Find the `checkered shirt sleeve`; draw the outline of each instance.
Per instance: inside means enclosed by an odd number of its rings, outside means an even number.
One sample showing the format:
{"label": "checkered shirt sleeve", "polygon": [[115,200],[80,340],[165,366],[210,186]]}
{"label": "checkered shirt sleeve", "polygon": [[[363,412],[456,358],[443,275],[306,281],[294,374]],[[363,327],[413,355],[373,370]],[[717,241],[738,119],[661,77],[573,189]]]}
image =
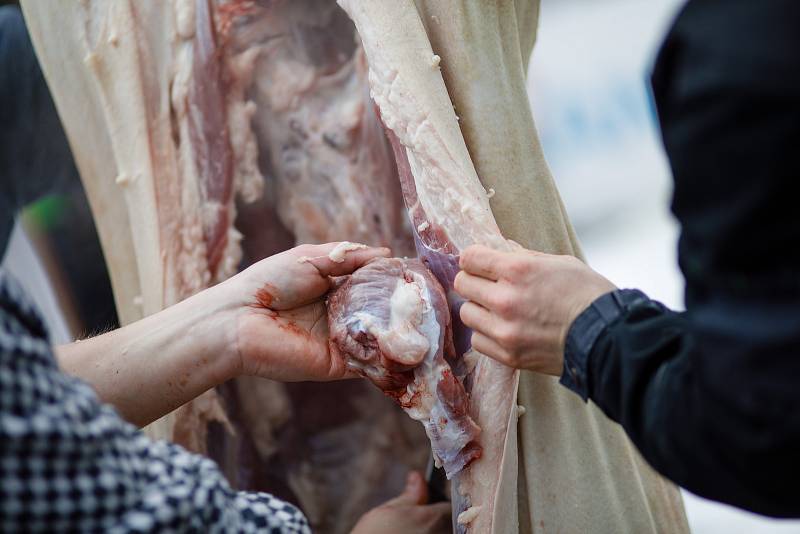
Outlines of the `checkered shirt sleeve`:
{"label": "checkered shirt sleeve", "polygon": [[59,372],[42,320],[17,284],[0,269],[0,532],[241,532],[304,533],[311,532],[300,510],[267,494],[234,492],[213,462],[167,442],[152,442],[138,429],[122,420],[110,406],[101,403],[89,385]]}

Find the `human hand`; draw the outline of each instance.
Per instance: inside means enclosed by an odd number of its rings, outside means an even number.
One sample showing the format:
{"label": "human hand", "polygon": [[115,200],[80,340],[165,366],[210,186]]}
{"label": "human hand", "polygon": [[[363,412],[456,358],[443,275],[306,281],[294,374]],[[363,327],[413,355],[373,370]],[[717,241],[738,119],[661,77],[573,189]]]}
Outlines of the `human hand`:
{"label": "human hand", "polygon": [[350,534],[404,534],[408,533],[423,534],[448,534],[452,533],[451,504],[447,503],[426,504],[428,500],[427,487],[423,478],[418,472],[411,472],[408,476],[405,489],[399,496],[369,511],[358,522]]}
{"label": "human hand", "polygon": [[324,298],[331,285],[330,277],[350,274],[373,258],[390,255],[387,248],[364,248],[347,251],[340,263],[327,257],[338,243],[321,245],[303,245],[260,261],[223,284],[225,292],[239,296],[239,311],[236,323],[236,342],[241,363],[240,373],[284,381],[316,380],[320,381],[341,379],[349,375],[344,362],[332,357],[328,349],[328,335],[327,316]]}
{"label": "human hand", "polygon": [[562,375],[565,340],[570,327],[579,314],[601,295],[616,289],[612,283],[572,256],[551,255],[527,250],[509,253],[496,251],[482,246],[470,246],[460,256],[460,271],[455,279],[455,290],[468,301],[461,307],[460,316],[465,325],[473,329],[472,348],[508,366],[558,376]]}

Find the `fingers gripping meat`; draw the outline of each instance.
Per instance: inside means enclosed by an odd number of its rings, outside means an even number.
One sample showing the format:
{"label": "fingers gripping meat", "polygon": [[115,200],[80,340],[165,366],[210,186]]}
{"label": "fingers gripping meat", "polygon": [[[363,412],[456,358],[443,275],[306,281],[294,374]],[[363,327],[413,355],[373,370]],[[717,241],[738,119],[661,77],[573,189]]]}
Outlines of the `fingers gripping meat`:
{"label": "fingers gripping meat", "polygon": [[476,441],[481,430],[468,414],[469,399],[463,385],[454,375],[450,364],[455,356],[448,306],[443,288],[419,259],[381,258],[374,260],[345,279],[327,300],[331,351],[346,361],[349,368],[366,377],[397,402],[413,418],[423,423],[435,456],[450,478],[480,456],[481,448]]}

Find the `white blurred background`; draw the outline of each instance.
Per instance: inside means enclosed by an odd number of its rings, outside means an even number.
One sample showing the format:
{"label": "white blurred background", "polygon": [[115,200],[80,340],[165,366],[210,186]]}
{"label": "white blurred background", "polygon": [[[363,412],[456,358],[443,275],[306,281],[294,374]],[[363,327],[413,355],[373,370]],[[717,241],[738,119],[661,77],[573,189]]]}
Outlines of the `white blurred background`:
{"label": "white blurred background", "polygon": [[[685,0],[542,0],[539,36],[529,73],[529,90],[544,150],[590,264],[620,287],[636,287],[677,310],[683,308],[683,281],[677,265],[678,227],[669,210],[671,192],[671,174],[662,149],[654,109],[649,98],[649,74],[661,41]],[[695,534],[774,534],[800,533],[800,521],[775,521],[717,504],[683,492],[690,525]]]}

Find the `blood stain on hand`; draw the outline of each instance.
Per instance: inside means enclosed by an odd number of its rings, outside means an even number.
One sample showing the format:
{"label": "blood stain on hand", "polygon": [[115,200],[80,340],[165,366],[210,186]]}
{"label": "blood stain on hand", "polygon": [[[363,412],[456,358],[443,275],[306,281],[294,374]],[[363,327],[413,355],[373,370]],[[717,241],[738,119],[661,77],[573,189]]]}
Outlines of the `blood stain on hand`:
{"label": "blood stain on hand", "polygon": [[260,306],[266,308],[270,308],[273,302],[277,299],[276,295],[278,291],[276,287],[272,284],[266,283],[263,287],[258,290],[255,295],[255,299]]}

